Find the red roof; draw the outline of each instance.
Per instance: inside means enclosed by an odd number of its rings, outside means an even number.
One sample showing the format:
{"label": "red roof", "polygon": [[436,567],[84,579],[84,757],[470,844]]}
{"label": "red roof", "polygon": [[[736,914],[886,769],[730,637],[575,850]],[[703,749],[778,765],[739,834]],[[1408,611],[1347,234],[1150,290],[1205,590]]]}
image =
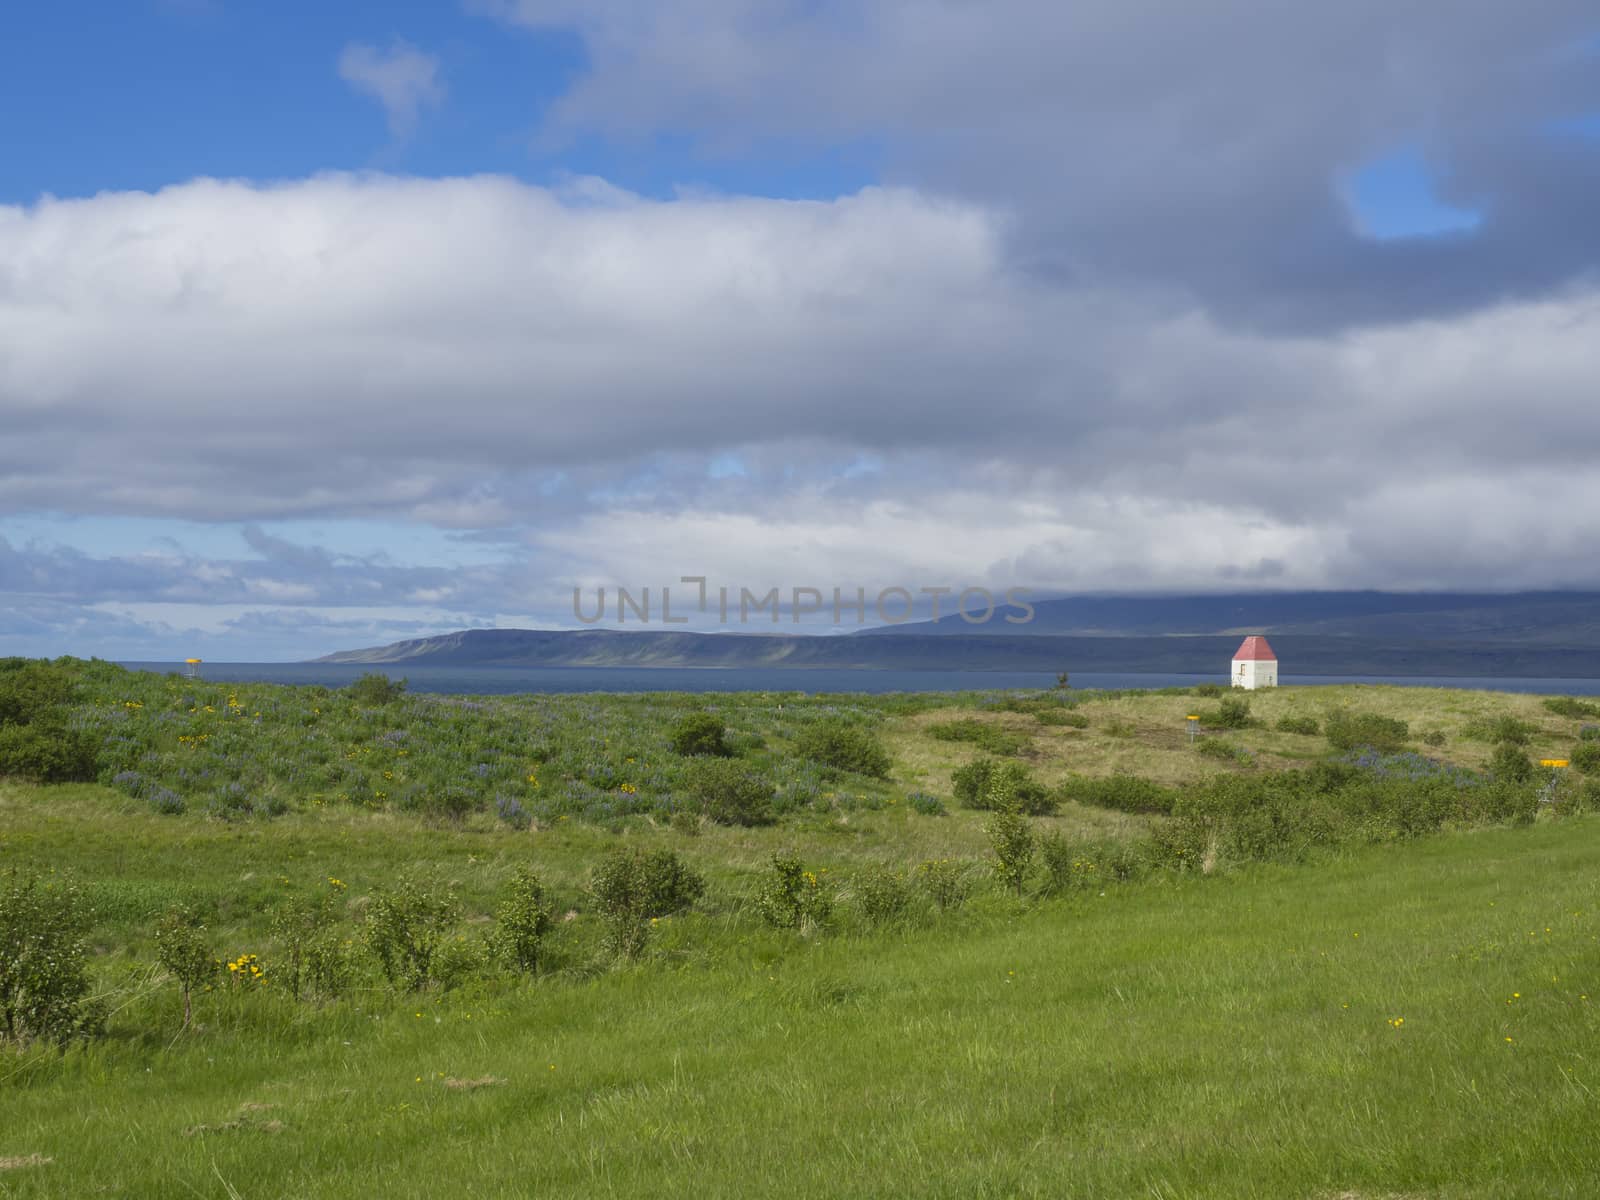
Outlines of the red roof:
{"label": "red roof", "polygon": [[1250,661],[1277,661],[1277,657],[1264,636],[1252,635],[1244,639],[1234,656],[1235,661],[1243,660]]}

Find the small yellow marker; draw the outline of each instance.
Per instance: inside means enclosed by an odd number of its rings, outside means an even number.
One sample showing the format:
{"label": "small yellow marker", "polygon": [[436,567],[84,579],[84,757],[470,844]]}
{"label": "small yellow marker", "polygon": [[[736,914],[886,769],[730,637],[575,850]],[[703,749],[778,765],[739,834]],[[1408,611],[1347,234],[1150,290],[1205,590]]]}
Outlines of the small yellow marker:
{"label": "small yellow marker", "polygon": [[1539,761],[1541,766],[1555,768],[1563,768],[1569,766],[1570,759],[1543,759]]}
{"label": "small yellow marker", "polygon": [[1186,718],[1189,739],[1191,743],[1195,740],[1198,729],[1199,715],[1195,714],[1188,714]]}

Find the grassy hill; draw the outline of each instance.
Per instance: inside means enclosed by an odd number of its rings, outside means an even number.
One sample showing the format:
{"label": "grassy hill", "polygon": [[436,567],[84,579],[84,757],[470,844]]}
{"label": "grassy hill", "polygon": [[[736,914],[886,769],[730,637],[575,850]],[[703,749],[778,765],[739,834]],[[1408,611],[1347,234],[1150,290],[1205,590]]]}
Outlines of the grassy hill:
{"label": "grassy hill", "polygon": [[[107,1010],[104,1035],[67,1046],[0,1044],[0,1194],[24,1196],[750,1195],[1475,1197],[1591,1195],[1600,1179],[1592,1148],[1593,1097],[1600,1086],[1600,856],[1588,702],[1441,689],[1288,688],[1252,696],[1248,714],[1193,691],[803,697],[798,695],[448,697],[191,681],[78,666],[65,720],[96,746],[96,783],[0,782],[0,987],[4,987],[6,886],[26,876],[82,889],[91,989]],[[631,853],[666,854],[705,883],[692,903],[638,922],[638,955],[613,950],[605,873]],[[996,878],[996,812],[962,803],[953,777],[981,761],[1037,787],[1042,815],[1017,819],[1040,842],[1017,891]],[[770,823],[721,824],[699,806],[703,760],[675,749],[674,734],[693,713],[723,726],[728,765],[770,786]],[[434,964],[416,988],[384,978],[373,940],[408,881],[448,903]],[[189,1027],[155,933],[172,904],[186,905],[216,965],[197,988]],[[511,969],[497,949],[519,869],[536,870],[551,919],[533,972]],[[792,855],[833,908],[794,929],[773,924],[774,855]],[[290,993],[291,955],[312,944],[346,964],[342,983]],[[822,761],[855,736],[889,754],[881,775]],[[1545,770],[1508,778],[1510,755],[1574,760],[1552,793]],[[319,941],[301,943],[283,916],[325,900]],[[1334,745],[1352,727],[1395,743],[1378,753]]]}

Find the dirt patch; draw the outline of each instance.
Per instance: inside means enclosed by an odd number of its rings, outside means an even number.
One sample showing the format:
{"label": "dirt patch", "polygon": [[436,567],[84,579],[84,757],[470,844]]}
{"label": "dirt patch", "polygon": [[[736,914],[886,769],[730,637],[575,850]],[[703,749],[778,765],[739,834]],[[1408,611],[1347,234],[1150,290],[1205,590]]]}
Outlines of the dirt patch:
{"label": "dirt patch", "polygon": [[472,1091],[483,1088],[504,1085],[507,1080],[489,1075],[473,1079],[455,1078],[446,1078],[443,1082],[443,1086],[448,1090],[461,1092]]}
{"label": "dirt patch", "polygon": [[248,1102],[241,1106],[233,1119],[215,1124],[200,1124],[186,1128],[183,1132],[186,1138],[218,1133],[249,1132],[280,1134],[287,1126],[279,1119],[261,1119],[261,1114],[275,1109],[277,1105],[252,1102]]}
{"label": "dirt patch", "polygon": [[20,1156],[0,1156],[0,1171],[20,1169],[48,1165],[54,1161],[52,1157],[36,1154],[31,1154]]}

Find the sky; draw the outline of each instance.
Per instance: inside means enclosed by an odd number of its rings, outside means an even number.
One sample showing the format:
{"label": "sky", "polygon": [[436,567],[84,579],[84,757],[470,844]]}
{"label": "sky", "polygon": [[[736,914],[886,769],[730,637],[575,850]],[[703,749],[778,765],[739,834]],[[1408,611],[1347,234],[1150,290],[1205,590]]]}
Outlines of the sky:
{"label": "sky", "polygon": [[691,590],[686,575],[737,588],[1027,587],[1033,595],[1353,588],[1499,590],[1600,587],[1600,17],[1591,0],[1171,4],[1168,0],[351,0],[334,6],[297,0],[60,0],[8,9],[0,33],[0,653],[283,661],[467,627],[574,627],[573,589]]}

